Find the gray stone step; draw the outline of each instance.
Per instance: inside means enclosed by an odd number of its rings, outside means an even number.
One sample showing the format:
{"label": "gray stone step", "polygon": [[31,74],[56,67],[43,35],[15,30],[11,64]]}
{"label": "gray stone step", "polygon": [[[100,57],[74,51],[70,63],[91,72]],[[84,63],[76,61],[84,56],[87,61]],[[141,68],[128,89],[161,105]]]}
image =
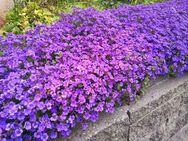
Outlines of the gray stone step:
{"label": "gray stone step", "polygon": [[171,141],[188,141],[188,124],[186,125],[179,131],[170,139],[168,140]]}

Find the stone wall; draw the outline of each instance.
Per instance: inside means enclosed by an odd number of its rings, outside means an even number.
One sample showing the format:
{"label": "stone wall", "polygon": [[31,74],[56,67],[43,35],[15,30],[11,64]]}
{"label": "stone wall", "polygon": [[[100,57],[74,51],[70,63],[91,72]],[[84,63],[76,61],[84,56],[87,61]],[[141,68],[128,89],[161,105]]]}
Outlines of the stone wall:
{"label": "stone wall", "polygon": [[[101,113],[100,120],[96,123],[91,123],[86,131],[82,131],[78,126],[73,133],[66,141],[188,141],[188,74],[186,74],[181,77],[177,78],[167,78],[156,81],[153,85],[148,88],[146,93],[141,99],[134,103],[129,106],[123,106],[116,109],[115,113],[111,114]],[[59,139],[59,141],[63,141],[66,139]]]}

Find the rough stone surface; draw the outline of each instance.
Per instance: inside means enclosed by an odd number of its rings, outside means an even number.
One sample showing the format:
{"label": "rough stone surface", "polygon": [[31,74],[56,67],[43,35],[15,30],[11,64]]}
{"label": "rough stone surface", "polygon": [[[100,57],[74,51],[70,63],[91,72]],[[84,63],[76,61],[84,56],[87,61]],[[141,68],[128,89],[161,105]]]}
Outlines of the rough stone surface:
{"label": "rough stone surface", "polygon": [[[149,89],[149,90],[146,97],[141,100],[142,104],[135,104],[138,106],[140,106],[140,108],[133,111],[131,107],[131,109],[132,116],[130,128],[130,133],[129,137],[130,141],[166,141],[178,131],[185,125],[188,123],[188,80],[186,76],[182,77],[184,78],[176,79],[178,78],[164,81],[160,84],[153,86],[153,88]],[[150,102],[148,104],[144,105],[147,95],[148,97],[149,95],[148,100],[150,99]],[[150,96],[153,97],[153,100],[149,98]],[[185,81],[183,82],[183,84],[181,80]],[[133,107],[135,107],[135,105],[132,106]]]}
{"label": "rough stone surface", "polygon": [[133,141],[141,141],[139,140],[147,141],[145,140],[151,141],[149,140],[156,141],[166,141],[173,135],[183,127],[188,121],[188,110],[184,103],[185,103],[185,101],[188,97],[188,92],[184,92],[166,102],[164,105],[158,107],[151,112],[146,115],[145,115],[135,123],[133,123],[130,127],[130,140]]}
{"label": "rough stone surface", "polygon": [[68,141],[188,141],[188,74],[185,74],[181,77],[177,78],[167,78],[159,79],[152,84],[147,90],[145,94],[141,99],[134,103],[128,106],[127,105],[117,108],[113,114],[102,113],[98,122],[94,123],[90,123],[88,130],[83,131],[78,127],[68,139],[62,139]]}
{"label": "rough stone surface", "polygon": [[167,141],[188,141],[188,124],[186,125],[178,132],[169,140]]}

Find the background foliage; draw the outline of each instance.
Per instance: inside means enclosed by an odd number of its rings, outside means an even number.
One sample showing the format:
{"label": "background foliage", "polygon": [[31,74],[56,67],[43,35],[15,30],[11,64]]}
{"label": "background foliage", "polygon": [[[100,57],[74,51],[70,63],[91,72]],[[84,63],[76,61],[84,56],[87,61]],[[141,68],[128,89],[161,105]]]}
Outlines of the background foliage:
{"label": "background foliage", "polygon": [[42,24],[42,23],[46,24],[50,24],[59,19],[59,15],[62,11],[67,13],[71,12],[73,7],[83,8],[92,7],[96,8],[98,10],[103,10],[107,8],[116,7],[121,4],[124,3],[135,5],[136,4],[145,3],[145,4],[162,1],[163,0],[14,0],[15,5],[13,9],[8,13],[6,19],[6,23],[3,29],[5,35],[8,32],[12,32],[16,34],[20,34],[25,32],[27,30],[34,27],[38,24]]}

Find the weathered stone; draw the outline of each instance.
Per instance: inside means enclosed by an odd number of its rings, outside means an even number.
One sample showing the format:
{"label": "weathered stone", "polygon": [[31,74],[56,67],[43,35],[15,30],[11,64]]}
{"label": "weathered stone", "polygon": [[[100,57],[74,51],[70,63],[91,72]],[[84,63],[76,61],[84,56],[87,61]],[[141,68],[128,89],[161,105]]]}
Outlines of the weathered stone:
{"label": "weathered stone", "polygon": [[123,141],[127,140],[128,136],[128,134],[129,126],[122,121],[118,123],[116,123],[112,125],[106,129],[102,131],[100,131],[97,135],[90,137],[92,138],[88,140],[91,141]]}
{"label": "weathered stone", "polygon": [[[167,141],[188,141],[188,124],[186,125],[178,132],[171,138]],[[187,115],[188,117],[188,112]]]}
{"label": "weathered stone", "polygon": [[188,110],[185,104],[184,105],[184,100],[188,98],[188,92],[184,92],[174,98],[173,98],[160,107],[158,107],[153,111],[143,117],[135,123],[132,124],[130,130],[130,141],[141,141],[139,140],[143,138],[143,140],[148,141],[166,141],[173,135],[178,131],[185,125],[188,123],[188,119],[187,114],[188,114]]}
{"label": "weathered stone", "polygon": [[182,77],[180,78],[173,78],[165,79],[162,81],[156,82],[156,84],[149,88],[148,88],[146,93],[144,97],[139,101],[137,101],[137,103],[131,105],[130,108],[132,117],[131,118],[131,123],[133,123],[145,115],[146,115],[151,112],[158,107],[161,106],[180,93],[186,91],[188,91],[188,87],[187,89],[186,86],[187,84],[184,82],[188,81],[188,78],[186,77]]}

